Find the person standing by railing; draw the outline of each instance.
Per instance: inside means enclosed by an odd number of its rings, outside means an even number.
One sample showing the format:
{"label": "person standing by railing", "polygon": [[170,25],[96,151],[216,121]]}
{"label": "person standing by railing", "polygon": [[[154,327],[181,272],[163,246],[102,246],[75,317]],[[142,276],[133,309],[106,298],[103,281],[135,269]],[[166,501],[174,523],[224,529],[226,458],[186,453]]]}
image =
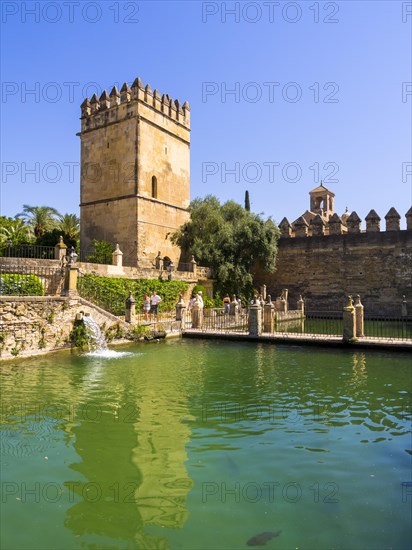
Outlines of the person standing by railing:
{"label": "person standing by railing", "polygon": [[151,306],[150,313],[156,316],[157,318],[158,314],[158,309],[161,298],[158,294],[157,296],[156,290],[153,290],[152,296],[151,296],[150,300]]}
{"label": "person standing by railing", "polygon": [[151,307],[151,302],[150,297],[148,293],[146,293],[144,294],[143,305],[143,309],[145,318],[145,322],[148,322],[148,315],[150,311]]}
{"label": "person standing by railing", "polygon": [[229,314],[230,310],[230,298],[228,292],[223,299],[224,310],[224,314],[227,315]]}

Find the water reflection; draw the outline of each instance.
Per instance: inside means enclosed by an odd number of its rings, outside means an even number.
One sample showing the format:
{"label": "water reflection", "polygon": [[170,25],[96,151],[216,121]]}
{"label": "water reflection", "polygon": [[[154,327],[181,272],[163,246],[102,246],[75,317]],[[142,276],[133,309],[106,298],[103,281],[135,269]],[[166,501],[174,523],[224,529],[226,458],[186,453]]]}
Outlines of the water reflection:
{"label": "water reflection", "polygon": [[[115,360],[66,356],[1,365],[3,438],[3,478],[34,482],[43,479],[59,483],[64,489],[61,507],[53,506],[54,524],[60,526],[61,548],[200,548],[214,545],[210,538],[216,525],[207,524],[208,513],[218,524],[220,511],[226,522],[220,530],[230,529],[234,539],[251,513],[247,507],[241,510],[246,520],[235,525],[222,502],[216,504],[213,513],[202,502],[202,483],[241,483],[294,480],[296,471],[308,486],[322,478],[338,483],[338,476],[345,478],[345,491],[356,504],[357,492],[362,492],[360,473],[369,472],[370,464],[381,464],[380,481],[398,483],[409,458],[411,409],[410,364],[400,355],[295,348],[290,346],[235,344],[207,342],[181,342],[144,347],[144,353]],[[41,506],[27,506],[36,528],[26,535],[25,544],[15,542],[16,530],[8,530],[8,547],[37,547],[58,548],[53,541],[45,545],[48,521]],[[3,505],[6,517],[20,517],[24,510],[13,508],[14,500]],[[282,541],[283,547],[306,547],[296,540]],[[254,509],[257,523],[266,516],[257,504]],[[337,536],[332,534],[323,547],[336,547]],[[274,526],[259,524],[257,531],[270,530]],[[288,537],[288,530],[282,526],[282,537]],[[357,480],[351,494],[351,477]],[[383,509],[388,505],[383,499],[378,505]],[[368,547],[362,539],[358,547]],[[384,496],[384,485],[377,487]]]}

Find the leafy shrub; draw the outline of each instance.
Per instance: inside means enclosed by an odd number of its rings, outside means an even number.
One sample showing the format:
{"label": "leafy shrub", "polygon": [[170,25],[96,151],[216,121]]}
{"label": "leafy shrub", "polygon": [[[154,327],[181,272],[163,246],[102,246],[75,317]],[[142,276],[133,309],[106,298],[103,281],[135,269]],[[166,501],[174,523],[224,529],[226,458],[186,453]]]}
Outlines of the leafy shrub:
{"label": "leafy shrub", "polygon": [[0,277],[0,295],[13,296],[23,295],[32,296],[40,296],[44,295],[44,289],[40,279],[35,275],[27,274],[6,274],[2,273]]}
{"label": "leafy shrub", "polygon": [[94,239],[93,241],[94,253],[87,256],[86,261],[91,263],[104,264],[112,264],[112,244],[105,241],[99,241]]}
{"label": "leafy shrub", "polygon": [[184,292],[188,288],[188,284],[182,281],[161,281],[157,279],[139,279],[109,278],[86,274],[78,279],[78,289],[81,296],[104,308],[115,315],[124,315],[125,311],[125,301],[131,291],[136,301],[136,313],[142,312],[144,293],[151,294],[154,289],[162,299],[159,305],[159,312],[173,310],[178,299],[180,292]]}
{"label": "leafy shrub", "polygon": [[69,336],[69,339],[75,347],[79,348],[82,352],[88,350],[89,343],[86,328],[83,321],[75,321],[73,328]]}

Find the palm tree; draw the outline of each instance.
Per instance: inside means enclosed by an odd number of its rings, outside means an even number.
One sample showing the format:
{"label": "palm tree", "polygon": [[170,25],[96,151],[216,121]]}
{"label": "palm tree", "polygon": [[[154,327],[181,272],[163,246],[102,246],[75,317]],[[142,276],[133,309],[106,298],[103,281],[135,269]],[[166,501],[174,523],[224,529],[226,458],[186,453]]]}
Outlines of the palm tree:
{"label": "palm tree", "polygon": [[59,212],[54,208],[47,206],[35,206],[23,205],[23,211],[15,216],[17,218],[23,218],[27,224],[33,231],[36,238],[40,237],[47,231],[51,230],[56,227],[56,217],[60,216]]}
{"label": "palm tree", "polygon": [[79,217],[75,214],[70,214],[66,213],[66,214],[58,216],[57,228],[64,233],[73,240],[77,240],[79,238],[80,230],[80,221]]}
{"label": "palm tree", "polygon": [[8,227],[0,227],[0,245],[10,241],[12,245],[15,245],[26,242],[30,239],[30,228],[25,224],[23,220],[19,219],[16,219],[9,222]]}

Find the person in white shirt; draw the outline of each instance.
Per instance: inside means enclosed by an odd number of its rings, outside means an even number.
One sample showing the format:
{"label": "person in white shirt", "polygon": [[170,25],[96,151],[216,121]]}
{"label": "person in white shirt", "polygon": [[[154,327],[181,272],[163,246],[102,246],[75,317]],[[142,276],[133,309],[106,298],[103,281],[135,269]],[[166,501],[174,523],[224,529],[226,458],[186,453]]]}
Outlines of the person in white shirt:
{"label": "person in white shirt", "polygon": [[156,290],[153,290],[153,291],[152,295],[150,299],[151,307],[150,313],[156,315],[157,317],[158,313],[158,307],[161,300],[161,298],[158,294],[157,296]]}
{"label": "person in white shirt", "polygon": [[199,291],[198,293],[197,300],[198,298],[199,307],[202,308],[204,307],[204,304],[202,296],[202,291]]}

